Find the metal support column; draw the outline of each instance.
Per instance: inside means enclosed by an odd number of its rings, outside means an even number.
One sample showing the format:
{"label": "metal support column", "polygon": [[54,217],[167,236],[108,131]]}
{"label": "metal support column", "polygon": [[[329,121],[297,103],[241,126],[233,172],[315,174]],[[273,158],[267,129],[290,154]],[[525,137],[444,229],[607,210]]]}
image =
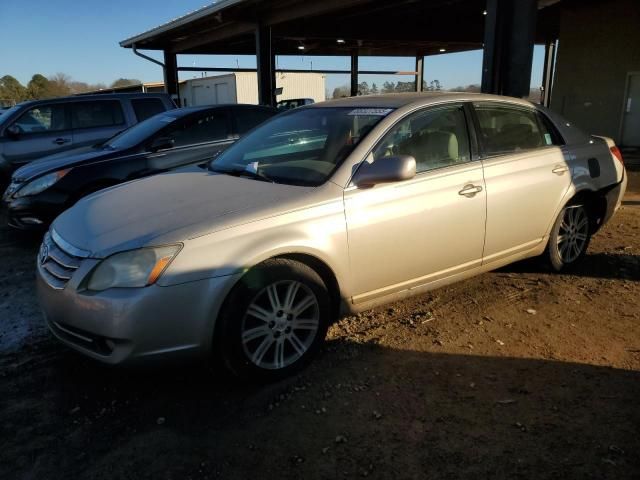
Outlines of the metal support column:
{"label": "metal support column", "polygon": [[547,107],[550,105],[555,67],[556,45],[556,40],[552,41],[547,41],[545,47],[545,54],[543,72],[543,81],[542,86],[543,90],[542,95],[542,104]]}
{"label": "metal support column", "polygon": [[358,57],[357,53],[351,55],[350,87],[350,96],[358,96]]}
{"label": "metal support column", "polygon": [[415,67],[416,72],[415,79],[415,88],[416,92],[423,92],[423,87],[424,79],[423,81],[424,73],[424,69],[423,64],[424,60],[424,56],[420,55],[416,56]]}
{"label": "metal support column", "polygon": [[516,2],[509,0],[487,0],[486,12],[482,80],[482,92],[519,97],[525,97],[529,95],[530,80],[532,65],[537,12],[537,0],[520,0]]}
{"label": "metal support column", "polygon": [[256,55],[259,103],[263,105],[275,106],[275,70],[274,66],[275,60],[272,48],[271,28],[261,25],[255,30],[256,48]]}
{"label": "metal support column", "polygon": [[179,89],[177,65],[177,61],[176,54],[164,50],[164,77],[165,91],[173,97],[178,99],[177,103],[179,104]]}

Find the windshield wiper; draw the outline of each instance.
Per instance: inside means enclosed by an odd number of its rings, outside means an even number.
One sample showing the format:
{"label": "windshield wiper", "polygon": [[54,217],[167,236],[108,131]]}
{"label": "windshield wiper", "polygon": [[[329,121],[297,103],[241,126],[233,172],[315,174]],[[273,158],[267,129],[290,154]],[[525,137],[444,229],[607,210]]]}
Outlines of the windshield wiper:
{"label": "windshield wiper", "polygon": [[217,173],[227,174],[235,176],[246,176],[255,179],[272,183],[276,182],[263,173],[256,172],[242,168],[225,169],[221,168],[217,168],[212,165],[209,168],[210,171]]}

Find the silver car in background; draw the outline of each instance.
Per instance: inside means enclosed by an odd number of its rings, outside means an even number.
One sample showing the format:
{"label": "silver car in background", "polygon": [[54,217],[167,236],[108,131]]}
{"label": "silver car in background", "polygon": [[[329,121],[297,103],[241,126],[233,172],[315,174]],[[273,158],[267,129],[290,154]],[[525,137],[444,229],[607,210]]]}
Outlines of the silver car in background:
{"label": "silver car in background", "polygon": [[444,94],[402,94],[348,98],[298,108],[267,121],[209,163],[209,169],[190,168],[135,181],[92,195],[58,217],[43,242],[38,261],[38,293],[49,328],[60,341],[93,358],[110,364],[191,355],[216,356],[237,375],[272,380],[293,372],[309,361],[323,342],[328,325],[339,315],[356,312],[441,286],[529,257],[542,256],[556,272],[572,266],[586,253],[590,237],[610,218],[620,203],[627,182],[620,152],[609,138],[589,137],[558,116],[524,100],[496,96],[448,93]]}

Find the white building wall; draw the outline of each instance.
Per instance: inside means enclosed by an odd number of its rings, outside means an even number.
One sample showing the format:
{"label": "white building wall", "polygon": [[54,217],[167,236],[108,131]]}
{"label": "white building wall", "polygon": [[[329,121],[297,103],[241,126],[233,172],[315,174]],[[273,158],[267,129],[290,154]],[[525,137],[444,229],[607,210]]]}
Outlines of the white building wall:
{"label": "white building wall", "polygon": [[[200,78],[190,79],[180,84],[180,98],[183,106],[189,106],[228,103],[258,104],[258,97],[257,74],[253,72],[238,72],[229,74]],[[277,96],[277,101],[297,98],[311,98],[316,102],[325,101],[325,75],[318,73],[278,73],[276,75],[276,88],[283,88],[283,93]]]}
{"label": "white building wall", "polygon": [[282,94],[277,96],[277,101],[299,98],[311,98],[316,102],[320,102],[326,100],[325,83],[325,75],[318,73],[301,73],[293,72],[289,73],[283,72],[276,72],[276,88],[283,88]]}
{"label": "white building wall", "polygon": [[227,103],[238,103],[236,91],[236,78],[234,74],[223,75],[200,78],[190,79],[180,84],[180,98],[183,106],[188,106],[209,105]]}
{"label": "white building wall", "polygon": [[237,103],[252,104],[258,104],[259,102],[257,80],[257,74],[254,72],[238,72],[234,74],[236,78],[236,83]]}

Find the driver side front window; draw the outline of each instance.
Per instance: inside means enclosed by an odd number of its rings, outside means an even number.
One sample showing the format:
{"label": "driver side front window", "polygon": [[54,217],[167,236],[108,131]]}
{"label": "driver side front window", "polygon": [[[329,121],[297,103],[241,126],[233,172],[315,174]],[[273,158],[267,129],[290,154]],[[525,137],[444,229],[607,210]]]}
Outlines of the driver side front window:
{"label": "driver side front window", "polygon": [[18,128],[21,134],[42,133],[60,131],[69,129],[65,113],[65,106],[62,104],[53,104],[51,105],[41,105],[31,108],[19,117],[12,125]]}
{"label": "driver side front window", "polygon": [[468,162],[471,160],[468,135],[464,113],[461,106],[454,106],[427,110],[410,115],[394,126],[385,136],[373,152],[374,161],[390,156],[409,155],[415,158],[418,173]]}

